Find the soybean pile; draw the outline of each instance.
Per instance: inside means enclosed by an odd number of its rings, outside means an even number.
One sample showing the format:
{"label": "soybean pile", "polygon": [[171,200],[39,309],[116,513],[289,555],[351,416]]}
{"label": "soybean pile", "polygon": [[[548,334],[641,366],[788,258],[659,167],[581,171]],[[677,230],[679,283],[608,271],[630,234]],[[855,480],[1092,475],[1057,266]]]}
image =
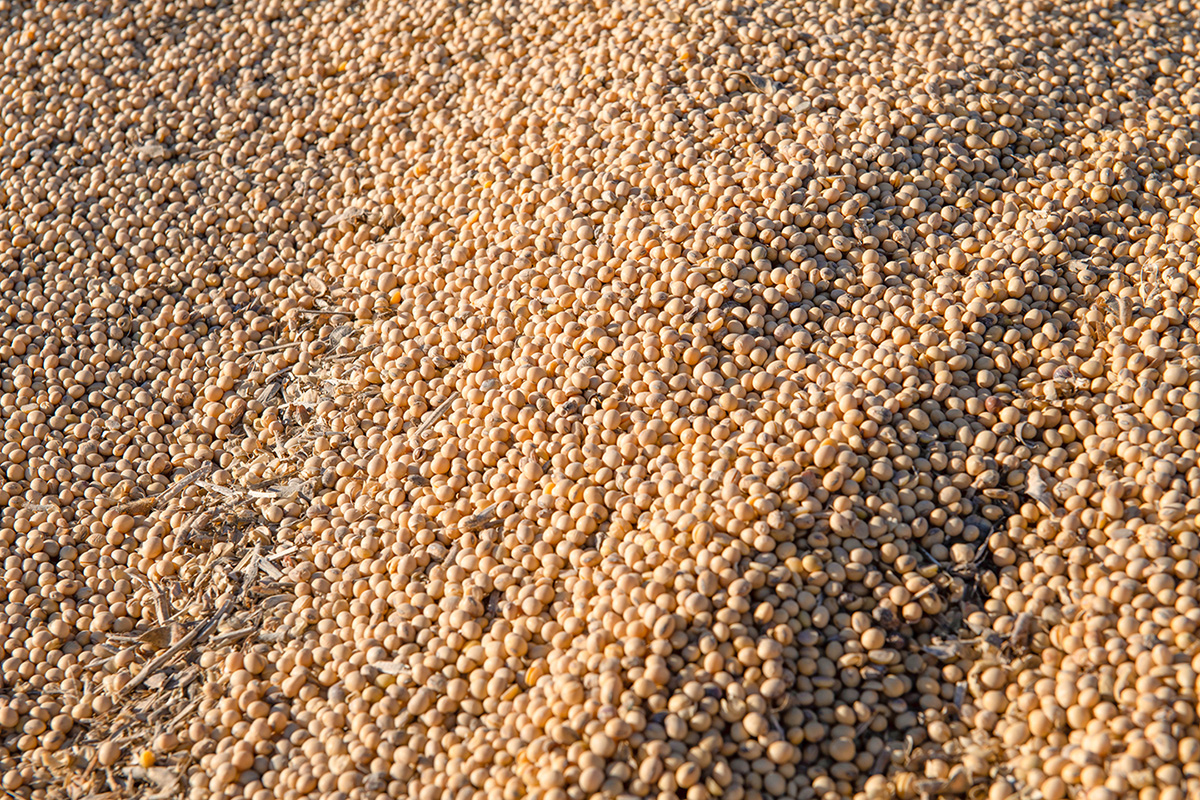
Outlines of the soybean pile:
{"label": "soybean pile", "polygon": [[194,800],[446,800],[1007,798],[1180,800],[1199,796],[1200,327],[1197,228],[1200,215],[1200,10],[1190,1],[769,0],[765,2],[348,0],[10,2],[0,2],[0,406],[4,423],[0,488],[0,788],[22,800],[185,797]]}

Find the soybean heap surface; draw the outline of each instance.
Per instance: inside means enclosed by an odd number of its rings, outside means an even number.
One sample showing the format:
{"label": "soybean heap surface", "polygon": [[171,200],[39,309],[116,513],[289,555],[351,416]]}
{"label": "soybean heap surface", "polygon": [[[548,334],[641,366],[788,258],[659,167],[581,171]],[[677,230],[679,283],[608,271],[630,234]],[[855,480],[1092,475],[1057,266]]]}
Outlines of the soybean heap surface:
{"label": "soybean heap surface", "polygon": [[474,2],[6,2],[0,3],[0,468],[0,785],[10,797],[495,800],[1015,797],[1169,800],[1200,796],[1197,676],[1200,361],[1196,230],[1200,206],[1199,11],[1189,0],[1161,2]]}

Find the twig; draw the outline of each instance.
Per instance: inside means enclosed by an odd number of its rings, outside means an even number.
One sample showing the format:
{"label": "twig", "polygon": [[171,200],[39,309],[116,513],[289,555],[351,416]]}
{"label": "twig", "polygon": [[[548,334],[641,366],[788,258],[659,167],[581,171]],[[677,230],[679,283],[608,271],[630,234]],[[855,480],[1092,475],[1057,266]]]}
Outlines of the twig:
{"label": "twig", "polygon": [[422,422],[420,426],[415,430],[411,437],[419,440],[421,436],[439,420],[449,408],[453,401],[457,399],[459,395],[458,391],[456,390],[432,412],[429,419]]}
{"label": "twig", "polygon": [[930,584],[922,588],[912,595],[911,600],[918,600],[932,593],[938,589],[937,585],[931,582]]}
{"label": "twig", "polygon": [[477,532],[482,530],[492,524],[499,522],[495,517],[495,509],[497,504],[493,503],[477,513],[461,520],[458,524],[460,530],[471,532]]}
{"label": "twig", "polygon": [[152,588],[155,598],[155,609],[160,626],[164,625],[170,620],[173,615],[173,611],[168,594],[161,589],[157,584],[152,584]]}
{"label": "twig", "polygon": [[288,349],[294,347],[301,347],[300,343],[283,343],[253,350],[247,350],[243,352],[247,355],[250,355],[276,352]]}
{"label": "twig", "polygon": [[261,559],[261,544],[256,542],[249,561],[242,573],[243,577],[238,595],[243,596],[248,592],[257,577],[259,571]]}
{"label": "twig", "polygon": [[198,698],[187,705],[166,724],[167,730],[173,730],[175,726],[192,713],[200,705],[200,699]]}
{"label": "twig", "polygon": [[273,561],[292,554],[299,551],[298,547],[293,544],[278,551],[276,551],[264,557],[262,561]]}
{"label": "twig", "polygon": [[940,569],[944,569],[944,566],[936,559],[926,550],[918,545],[918,548],[923,555],[931,562]]}
{"label": "twig", "polygon": [[275,565],[264,559],[260,558],[258,564],[259,567],[271,580],[278,581],[284,577],[284,573]]}
{"label": "twig", "polygon": [[372,347],[363,347],[349,353],[341,354],[336,354],[330,357],[331,360],[350,359],[364,354],[370,352],[375,348]]}
{"label": "twig", "polygon": [[179,786],[181,781],[180,777],[169,769],[164,767],[154,767],[144,768],[139,765],[129,769],[127,773],[131,779],[135,779],[155,784],[161,792],[152,796],[157,797],[169,797],[174,795]]}
{"label": "twig", "polygon": [[164,502],[177,496],[188,486],[205,477],[212,472],[214,468],[211,462],[207,462],[173,484],[157,498],[159,502]]}
{"label": "twig", "polygon": [[138,674],[119,691],[118,695],[129,693],[147,679],[150,675],[158,670],[183,649],[190,646],[193,641],[202,641],[204,637],[213,630],[220,620],[233,608],[234,602],[230,597],[207,622],[197,626],[178,642],[166,650],[163,654],[148,662]]}
{"label": "twig", "polygon": [[342,309],[312,309],[296,308],[291,310],[297,314],[320,315],[333,315],[345,313]]}
{"label": "twig", "polygon": [[213,638],[211,643],[214,647],[236,641],[252,633],[256,628],[252,626],[233,631],[227,632]]}
{"label": "twig", "polygon": [[198,485],[208,491],[217,493],[227,498],[234,498],[240,494],[236,490],[218,485],[207,481],[197,481]]}
{"label": "twig", "polygon": [[273,397],[281,391],[280,383],[277,381],[272,381],[265,386],[260,392],[256,400],[265,406]]}
{"label": "twig", "polygon": [[381,661],[368,664],[368,666],[372,667],[382,673],[390,675],[398,675],[410,670],[410,666],[407,662],[389,661]]}
{"label": "twig", "polygon": [[166,650],[163,654],[149,662],[145,666],[118,694],[126,694],[144,682],[151,674],[159,669],[178,653],[195,642],[200,643],[233,608],[238,600],[245,594],[257,576],[260,546],[256,544],[249,563],[244,570],[242,584],[239,590],[222,604],[209,620],[195,628],[178,642]]}

